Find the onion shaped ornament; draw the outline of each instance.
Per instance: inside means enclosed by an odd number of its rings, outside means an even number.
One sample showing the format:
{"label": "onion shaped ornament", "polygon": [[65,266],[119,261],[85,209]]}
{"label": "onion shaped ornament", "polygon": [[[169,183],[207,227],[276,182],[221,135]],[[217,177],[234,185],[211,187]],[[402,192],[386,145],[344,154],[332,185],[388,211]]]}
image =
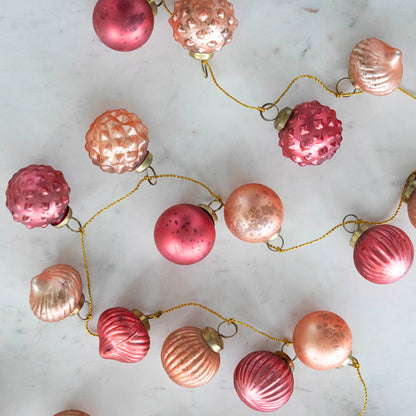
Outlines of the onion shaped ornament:
{"label": "onion shaped ornament", "polygon": [[378,96],[390,94],[398,88],[401,82],[403,74],[402,55],[401,51],[376,38],[369,38],[359,42],[353,49],[350,56],[349,69],[349,76],[351,81],[355,88],[358,88],[367,93]]}
{"label": "onion shaped ornament", "polygon": [[125,308],[119,307],[114,307],[107,310],[100,315],[97,326],[97,332],[99,339],[99,352],[102,358],[115,360],[125,363],[135,363],[141,361],[146,355],[150,347],[150,340],[148,330],[150,327],[146,318],[140,311],[135,310],[131,311]]}
{"label": "onion shaped ornament", "polygon": [[88,414],[82,411],[78,410],[65,410],[53,415],[56,416],[89,416]]}
{"label": "onion shaped ornament", "polygon": [[30,306],[35,316],[39,319],[46,322],[56,322],[76,313],[80,310],[84,302],[84,296],[82,293],[82,283],[81,278],[77,271],[71,266],[64,264],[56,264],[46,269],[32,279],[31,284],[30,296],[29,298]]}

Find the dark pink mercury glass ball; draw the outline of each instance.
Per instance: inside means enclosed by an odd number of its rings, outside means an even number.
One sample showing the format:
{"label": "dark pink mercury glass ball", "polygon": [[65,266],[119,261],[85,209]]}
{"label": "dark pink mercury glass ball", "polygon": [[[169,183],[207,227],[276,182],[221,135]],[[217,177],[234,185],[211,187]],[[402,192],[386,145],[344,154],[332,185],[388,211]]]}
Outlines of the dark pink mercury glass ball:
{"label": "dark pink mercury glass ball", "polygon": [[206,257],[213,247],[215,240],[215,227],[214,222],[210,215],[203,209],[197,206],[189,204],[178,204],[167,209],[159,218],[156,223],[154,231],[154,237],[156,245],[160,253],[168,260],[174,263],[182,265],[187,265],[197,263]]}
{"label": "dark pink mercury glass ball", "polygon": [[365,279],[377,284],[385,284],[392,283],[402,278],[408,271],[413,263],[414,253],[414,248],[411,241],[404,231],[392,225],[385,224],[373,227],[368,229],[359,237],[354,247],[354,254],[353,256],[356,269]]}
{"label": "dark pink mercury glass ball", "polygon": [[93,24],[96,34],[105,45],[117,51],[129,51],[134,50],[142,46],[149,38],[153,30],[154,22],[154,16],[150,4],[145,0],[99,0],[96,4],[93,14]]}

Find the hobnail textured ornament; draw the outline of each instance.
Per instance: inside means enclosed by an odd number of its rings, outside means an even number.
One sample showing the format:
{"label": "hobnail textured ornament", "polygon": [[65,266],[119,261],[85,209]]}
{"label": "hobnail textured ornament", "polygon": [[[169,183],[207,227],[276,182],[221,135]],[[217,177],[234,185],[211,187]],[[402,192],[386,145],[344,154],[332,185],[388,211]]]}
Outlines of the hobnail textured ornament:
{"label": "hobnail textured ornament", "polygon": [[101,168],[103,171],[111,173],[123,173],[127,171],[132,171],[139,167],[144,161],[148,153],[148,130],[143,124],[140,118],[135,113],[129,113],[124,109],[119,109],[105,112],[94,120],[86,134],[86,142],[85,147],[93,163]]}
{"label": "hobnail textured ornament", "polygon": [[66,410],[61,412],[60,412],[54,415],[55,416],[90,416],[86,413],[78,410]]}
{"label": "hobnail textured ornament", "polygon": [[98,321],[97,328],[97,332],[99,339],[99,352],[102,358],[116,360],[125,363],[134,363],[143,359],[146,355],[150,347],[150,340],[148,332],[139,317],[127,309],[120,307],[115,307],[108,309],[102,313]]}
{"label": "hobnail textured ornament", "polygon": [[408,216],[410,221],[415,228],[416,226],[416,192],[414,191],[413,191],[408,201],[408,207],[407,205],[408,212]]}
{"label": "hobnail textured ornament", "polygon": [[366,279],[374,283],[381,284],[385,284],[392,283],[402,278],[408,271],[413,263],[414,253],[414,248],[411,241],[404,231],[394,226],[388,224],[384,224],[369,228],[360,236],[354,246],[354,261],[357,271]]}
{"label": "hobnail textured ornament", "polygon": [[55,322],[63,319],[69,316],[81,308],[84,301],[82,290],[82,281],[78,272],[71,266],[64,264],[56,264],[46,269],[32,279],[29,301],[31,309],[37,318],[43,321],[50,322]]}
{"label": "hobnail textured ornament", "polygon": [[62,172],[55,170],[51,166],[39,165],[31,165],[21,169],[11,177],[6,192],[6,205],[13,216],[15,221],[23,223],[28,228],[41,227],[43,228],[50,224],[55,225],[64,220],[70,210],[68,206],[70,189],[63,176]]}
{"label": "hobnail textured ornament", "polygon": [[276,410],[285,404],[289,399],[293,391],[294,385],[294,381],[292,371],[287,361],[282,356],[266,351],[257,351],[249,354],[240,361],[234,372],[234,386],[239,397],[246,405],[257,411],[269,412]]}
{"label": "hobnail textured ornament", "polygon": [[350,55],[349,72],[350,79],[355,88],[359,88],[365,92],[375,95],[386,95],[396,90],[399,86],[403,77],[402,53],[399,49],[393,48],[386,43],[376,38],[370,38],[361,41],[354,47]]}
{"label": "hobnail textured ornament", "polygon": [[327,106],[323,106],[317,101],[313,101],[300,104],[294,108],[290,117],[285,125],[279,132],[279,146],[281,146],[283,155],[302,166],[311,165],[319,165],[333,156],[340,146],[342,139],[342,122],[336,118],[336,112]]}

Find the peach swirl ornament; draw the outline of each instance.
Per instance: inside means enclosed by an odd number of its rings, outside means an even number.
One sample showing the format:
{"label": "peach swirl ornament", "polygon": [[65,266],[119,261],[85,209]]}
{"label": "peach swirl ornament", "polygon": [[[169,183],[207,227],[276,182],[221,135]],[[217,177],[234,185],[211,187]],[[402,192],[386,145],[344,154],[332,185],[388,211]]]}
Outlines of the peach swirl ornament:
{"label": "peach swirl ornament", "polygon": [[362,90],[367,93],[380,96],[390,94],[398,88],[401,82],[403,74],[402,55],[401,51],[376,38],[369,38],[359,42],[353,49],[350,56],[349,69],[349,76],[354,87]]}
{"label": "peach swirl ornament", "polygon": [[147,149],[149,140],[147,136],[149,131],[143,124],[140,118],[135,113],[129,113],[124,109],[107,111],[95,119],[86,134],[86,141],[85,148],[88,152],[93,163],[101,168],[105,172],[122,174],[121,173],[133,171],[140,168],[150,154]]}
{"label": "peach swirl ornament", "polygon": [[64,410],[66,411],[62,411],[54,415],[55,416],[89,416],[88,414],[79,410]]}
{"label": "peach swirl ornament", "polygon": [[84,296],[82,293],[82,281],[78,272],[71,266],[64,264],[56,264],[46,269],[32,279],[29,301],[31,309],[37,318],[46,322],[55,322],[63,319],[78,312],[84,303]]}

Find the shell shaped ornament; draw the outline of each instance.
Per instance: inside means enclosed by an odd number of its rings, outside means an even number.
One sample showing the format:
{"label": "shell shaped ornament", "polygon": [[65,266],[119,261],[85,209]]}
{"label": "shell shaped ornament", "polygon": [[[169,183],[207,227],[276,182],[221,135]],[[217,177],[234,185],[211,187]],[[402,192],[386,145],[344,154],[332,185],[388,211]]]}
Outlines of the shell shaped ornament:
{"label": "shell shaped ornament", "polygon": [[56,416],[89,416],[88,414],[82,411],[78,410],[65,410],[53,415]]}
{"label": "shell shaped ornament", "polygon": [[63,319],[69,316],[82,306],[83,300],[81,277],[73,267],[65,264],[56,264],[46,269],[32,279],[29,301],[31,309],[37,318],[46,322],[55,322]]}
{"label": "shell shaped ornament", "polygon": [[101,168],[105,172],[122,174],[121,173],[133,171],[143,163],[148,153],[148,130],[136,114],[127,112],[125,109],[107,111],[95,119],[86,134],[86,141],[85,148],[88,152],[89,156],[93,163]]}
{"label": "shell shaped ornament", "polygon": [[99,339],[99,352],[102,358],[107,359],[111,359],[125,363],[133,363],[141,361],[146,355],[150,347],[150,340],[148,332],[140,319],[131,311],[125,308],[118,307],[108,309],[102,313],[98,321],[97,328],[97,332]]}
{"label": "shell shaped ornament", "polygon": [[353,49],[350,56],[349,69],[349,73],[350,79],[354,87],[370,94],[380,96],[390,94],[398,88],[401,82],[403,74],[402,55],[401,51],[376,38],[368,38],[358,43]]}

